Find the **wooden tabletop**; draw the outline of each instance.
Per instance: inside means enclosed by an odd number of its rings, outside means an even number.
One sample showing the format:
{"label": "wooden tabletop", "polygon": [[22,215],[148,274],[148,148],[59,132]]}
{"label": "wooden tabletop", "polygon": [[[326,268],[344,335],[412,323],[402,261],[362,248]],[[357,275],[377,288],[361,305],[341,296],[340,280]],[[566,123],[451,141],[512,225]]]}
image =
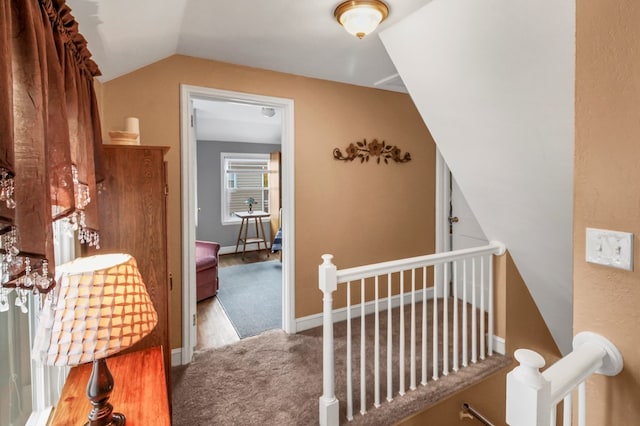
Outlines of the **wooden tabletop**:
{"label": "wooden tabletop", "polygon": [[[164,371],[162,347],[159,346],[124,355],[107,358],[107,364],[114,379],[114,387],[109,402],[114,406],[114,412],[125,414],[127,426],[170,425],[170,418]],[[91,404],[86,395],[86,389],[92,367],[92,362],[72,368],[66,381],[52,421],[49,425],[60,426],[81,426],[87,422],[87,417],[91,409]]]}
{"label": "wooden tabletop", "polygon": [[267,213],[263,211],[257,211],[247,212],[244,211],[240,212],[234,212],[235,215],[243,219],[254,218],[258,218],[269,217],[271,213]]}

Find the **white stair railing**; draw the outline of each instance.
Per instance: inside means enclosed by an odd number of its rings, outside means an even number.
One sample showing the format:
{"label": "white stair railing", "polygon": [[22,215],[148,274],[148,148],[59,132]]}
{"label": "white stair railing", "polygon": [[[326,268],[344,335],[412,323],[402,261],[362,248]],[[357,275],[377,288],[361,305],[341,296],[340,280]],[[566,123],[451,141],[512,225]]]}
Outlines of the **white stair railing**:
{"label": "white stair railing", "polygon": [[[347,339],[346,344],[346,418],[353,420],[352,319],[374,313],[373,372],[366,370],[366,339],[365,320],[360,320],[360,343],[359,360],[359,411],[364,416],[367,411],[367,372],[373,375],[373,407],[381,407],[381,389],[386,389],[386,401],[392,401],[395,392],[402,397],[407,390],[416,390],[418,378],[421,386],[426,386],[430,373],[433,381],[494,354],[493,269],[492,255],[503,255],[506,247],[497,241],[485,246],[399,260],[340,270],[332,263],[333,255],[322,255],[323,262],[319,267],[319,287],[323,294],[323,395],[319,398],[320,426],[339,425],[339,403],[335,394],[334,348],[333,329],[334,316],[333,295],[340,285],[344,285],[346,294]],[[406,341],[405,304],[410,311],[409,337],[409,389],[405,388],[405,345]],[[380,337],[380,325],[381,311],[387,311],[386,340]],[[428,352],[427,325],[428,314],[431,318],[433,342]],[[397,306],[401,309],[397,328],[393,328],[392,309]],[[351,304],[352,286],[358,287],[355,293],[360,295],[360,306]],[[433,297],[432,313],[427,313],[427,303],[423,303],[419,313],[416,305]],[[449,300],[454,299],[451,326],[449,322]],[[380,360],[381,347],[385,346],[386,341],[386,363]],[[393,353],[398,353],[399,365],[392,365]],[[427,371],[429,355],[433,367],[431,372]],[[393,374],[397,371],[398,376],[394,390]],[[439,299],[444,312],[440,315],[438,309]],[[381,288],[387,295],[380,299]],[[438,334],[443,335],[443,342],[438,341]],[[450,354],[449,338],[454,348]],[[467,335],[467,327],[471,327],[471,336]],[[392,343],[399,340],[399,344],[396,349]],[[461,315],[458,308],[459,302],[463,308]],[[422,337],[418,348],[418,336]],[[367,291],[367,286],[374,288]]]}
{"label": "white stair railing", "polygon": [[586,388],[585,381],[593,374],[616,376],[623,369],[623,358],[616,346],[604,337],[590,332],[581,332],[574,337],[572,352],[541,373],[539,369],[543,367],[545,362],[542,356],[535,352],[527,349],[520,349],[515,352],[515,358],[521,364],[507,375],[507,398],[506,419],[509,426],[555,426],[557,406],[560,402],[564,402],[563,411],[563,426],[572,426],[573,413],[573,392],[578,391],[577,426],[586,426]]}

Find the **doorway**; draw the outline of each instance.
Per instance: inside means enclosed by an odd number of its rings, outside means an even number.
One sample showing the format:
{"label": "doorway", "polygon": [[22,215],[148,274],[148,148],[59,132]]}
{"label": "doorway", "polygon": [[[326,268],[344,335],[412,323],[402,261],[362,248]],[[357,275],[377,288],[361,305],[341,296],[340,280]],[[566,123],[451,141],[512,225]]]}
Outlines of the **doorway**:
{"label": "doorway", "polygon": [[282,159],[281,165],[282,223],[282,329],[288,333],[295,333],[294,278],[294,201],[293,160],[294,142],[293,125],[294,119],[293,100],[186,85],[181,85],[181,131],[182,179],[182,239],[183,251],[182,262],[183,266],[182,277],[183,286],[182,291],[182,328],[183,332],[182,365],[190,362],[197,339],[197,329],[195,281],[195,256],[196,226],[198,219],[197,203],[196,160],[196,141],[194,123],[193,105],[194,101],[208,100],[222,102],[229,102],[275,109],[282,112],[281,145]]}
{"label": "doorway", "polygon": [[441,252],[476,247],[488,244],[488,240],[465,198],[459,186],[439,150],[436,150],[436,252]]}
{"label": "doorway", "polygon": [[[282,265],[273,243],[280,226],[280,177],[282,130],[282,109],[237,102],[195,99],[193,103],[194,125],[197,149],[196,162],[196,193],[197,205],[196,248],[197,350],[223,346],[268,330],[282,328]],[[212,245],[218,244],[217,265],[212,271],[209,265]],[[217,279],[211,280],[209,275],[215,275]]]}
{"label": "doorway", "polygon": [[[437,186],[436,197],[437,201],[436,236],[436,246],[439,251],[451,251],[488,245],[489,241],[466,200],[462,191],[439,151],[437,151]],[[459,298],[464,294],[473,295],[479,300],[480,294],[479,285],[482,276],[488,280],[488,265],[457,262],[455,265],[456,271],[453,270],[454,264],[450,264],[448,276],[450,280],[449,285],[453,286],[453,276],[457,277],[456,285]],[[449,287],[449,295],[454,294],[453,287]],[[485,299],[489,296],[485,293]]]}

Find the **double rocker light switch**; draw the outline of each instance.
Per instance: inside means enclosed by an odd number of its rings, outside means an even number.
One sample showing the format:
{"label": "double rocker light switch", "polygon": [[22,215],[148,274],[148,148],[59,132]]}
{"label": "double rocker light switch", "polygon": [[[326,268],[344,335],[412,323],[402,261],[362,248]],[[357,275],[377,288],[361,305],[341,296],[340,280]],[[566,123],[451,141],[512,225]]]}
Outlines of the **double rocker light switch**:
{"label": "double rocker light switch", "polygon": [[633,271],[633,234],[631,233],[606,230],[591,228],[586,228],[586,261],[592,263],[623,269]]}

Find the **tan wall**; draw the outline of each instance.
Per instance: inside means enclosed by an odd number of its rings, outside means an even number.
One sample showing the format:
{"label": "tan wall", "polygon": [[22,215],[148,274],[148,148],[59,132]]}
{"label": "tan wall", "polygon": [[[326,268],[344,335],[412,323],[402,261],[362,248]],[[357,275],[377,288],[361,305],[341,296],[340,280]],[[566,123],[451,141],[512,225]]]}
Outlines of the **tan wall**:
{"label": "tan wall", "polygon": [[422,426],[426,425],[449,426],[479,425],[480,423],[472,419],[460,418],[460,412],[463,404],[467,403],[483,415],[495,425],[505,425],[505,409],[506,391],[505,387],[507,370],[502,370],[476,385],[467,388],[446,399],[441,401],[426,411],[415,415],[397,424],[404,426]]}
{"label": "tan wall", "polygon": [[103,101],[104,95],[103,91],[104,87],[102,83],[96,79],[94,79],[94,89],[95,91],[98,108],[99,113],[102,118],[103,115]]}
{"label": "tan wall", "polygon": [[[122,129],[124,117],[135,116],[140,118],[141,143],[171,146],[168,154],[170,191],[169,202],[169,266],[173,274],[172,309],[172,347],[181,347],[181,269],[179,93],[181,83],[192,85],[294,99],[295,115],[296,283],[296,317],[321,312],[321,294],[317,287],[317,268],[323,253],[332,253],[339,268],[434,252],[435,201],[435,147],[428,131],[408,95],[336,83],[176,55],[106,83],[103,88],[103,132],[106,137],[108,130]],[[379,138],[411,153],[413,159],[410,163],[388,165],[345,163],[332,160],[332,149],[363,139]]]}
{"label": "tan wall", "polygon": [[[601,425],[625,425],[635,423],[640,416],[640,352],[638,338],[640,326],[640,246],[637,239],[640,234],[640,56],[638,48],[640,37],[640,2],[629,0],[613,2],[605,0],[578,0],[577,5],[575,160],[574,250],[574,332],[591,331],[605,335],[620,349],[624,358],[624,370],[619,376],[612,378],[597,377],[590,381],[587,398],[589,424]],[[585,263],[585,227],[594,227],[634,233],[634,273]]]}
{"label": "tan wall", "polygon": [[504,273],[505,287],[506,351],[511,357],[518,348],[528,348],[540,353],[546,361],[546,368],[556,362],[562,356],[528,288],[508,251],[507,254],[496,261],[500,264],[498,271]]}

